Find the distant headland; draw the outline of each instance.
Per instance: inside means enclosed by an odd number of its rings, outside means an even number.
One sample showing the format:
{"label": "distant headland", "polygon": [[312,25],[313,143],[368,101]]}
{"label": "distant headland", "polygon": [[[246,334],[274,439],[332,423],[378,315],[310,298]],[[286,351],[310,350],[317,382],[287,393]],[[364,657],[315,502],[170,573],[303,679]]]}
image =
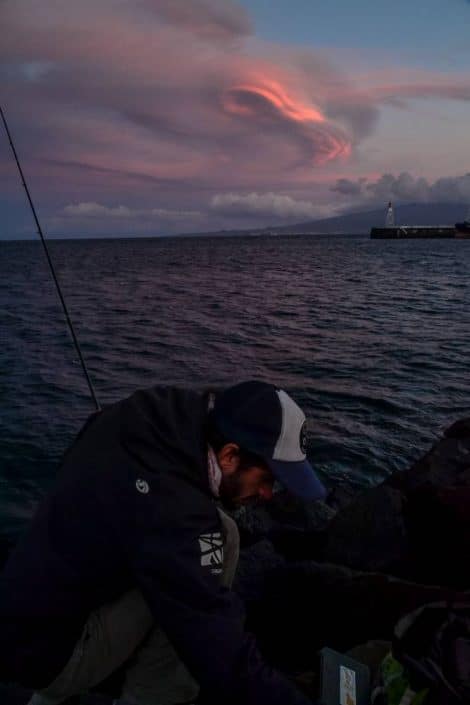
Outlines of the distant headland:
{"label": "distant headland", "polygon": [[[301,234],[308,235],[365,235],[370,233],[371,229],[385,224],[386,206],[372,210],[351,210],[340,215],[332,217],[280,226],[274,224],[261,228],[251,228],[198,234],[237,236],[256,235],[260,236]],[[456,202],[440,202],[438,203],[414,203],[396,204],[397,224],[412,224],[417,227],[421,227],[436,223],[448,223],[453,227],[454,223],[465,220],[468,210],[468,204]]]}

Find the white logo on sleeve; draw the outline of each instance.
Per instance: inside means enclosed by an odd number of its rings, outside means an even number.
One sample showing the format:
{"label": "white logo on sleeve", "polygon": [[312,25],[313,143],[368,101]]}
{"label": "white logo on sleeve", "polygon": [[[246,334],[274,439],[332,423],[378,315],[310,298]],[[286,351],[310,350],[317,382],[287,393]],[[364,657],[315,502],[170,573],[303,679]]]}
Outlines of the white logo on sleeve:
{"label": "white logo on sleeve", "polygon": [[[356,690],[356,676],[355,671],[340,665],[340,705],[357,705]],[[404,702],[403,698],[401,702]]]}
{"label": "white logo on sleeve", "polygon": [[223,558],[223,540],[221,532],[211,533],[201,534],[199,537],[199,542],[201,553],[201,566],[207,566],[211,567],[211,573],[218,574],[222,572]]}
{"label": "white logo on sleeve", "polygon": [[149,493],[149,485],[146,481],[139,478],[139,479],[136,480],[136,489],[141,493],[145,494]]}

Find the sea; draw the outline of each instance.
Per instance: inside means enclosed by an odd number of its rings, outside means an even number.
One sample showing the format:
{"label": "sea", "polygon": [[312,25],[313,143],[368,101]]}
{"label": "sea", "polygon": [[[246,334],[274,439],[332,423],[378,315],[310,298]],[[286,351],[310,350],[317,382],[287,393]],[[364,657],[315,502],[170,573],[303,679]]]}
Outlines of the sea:
{"label": "sea", "polygon": [[[209,236],[137,239],[50,240],[50,252],[100,404],[112,403],[140,388],[161,384],[195,388],[220,387],[248,379],[262,379],[283,387],[304,408],[308,418],[308,456],[327,486],[356,490],[375,485],[391,473],[403,470],[430,448],[452,422],[470,414],[470,241],[446,240],[373,241],[366,236]],[[43,494],[53,485],[62,455],[94,407],[63,314],[40,241],[4,241],[0,243],[0,536],[15,537],[27,524]]]}

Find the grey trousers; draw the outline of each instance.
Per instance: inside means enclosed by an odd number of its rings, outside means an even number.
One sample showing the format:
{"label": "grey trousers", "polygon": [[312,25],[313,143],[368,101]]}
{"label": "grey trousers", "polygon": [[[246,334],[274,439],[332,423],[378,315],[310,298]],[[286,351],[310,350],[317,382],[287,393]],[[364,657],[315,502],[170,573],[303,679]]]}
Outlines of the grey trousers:
{"label": "grey trousers", "polygon": [[[107,604],[91,614],[69,661],[56,679],[46,688],[35,694],[27,705],[58,705],[74,695],[84,693],[104,680],[127,661],[122,696],[123,700],[134,705],[173,705],[190,701],[196,697],[199,691],[198,685],[179,658],[162,629],[155,624],[151,613],[140,591],[134,590],[125,594],[113,603]],[[223,569],[220,582],[227,587],[231,587],[237,567],[239,555],[239,533],[235,522],[226,514],[219,510],[225,536]]]}

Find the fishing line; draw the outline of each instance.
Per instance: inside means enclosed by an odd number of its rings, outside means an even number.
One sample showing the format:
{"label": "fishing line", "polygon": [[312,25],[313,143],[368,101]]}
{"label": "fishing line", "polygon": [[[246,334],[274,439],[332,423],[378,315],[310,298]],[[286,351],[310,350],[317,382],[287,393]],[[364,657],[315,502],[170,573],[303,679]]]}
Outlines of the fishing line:
{"label": "fishing line", "polygon": [[91,395],[97,411],[101,410],[81,350],[67,307],[48,249],[36,212],[29,190],[24,177],[23,173],[13,142],[3,110],[0,105],[0,113],[20,175],[33,215],[36,225],[38,234],[39,234],[53,278],[71,334],[89,389]]}

